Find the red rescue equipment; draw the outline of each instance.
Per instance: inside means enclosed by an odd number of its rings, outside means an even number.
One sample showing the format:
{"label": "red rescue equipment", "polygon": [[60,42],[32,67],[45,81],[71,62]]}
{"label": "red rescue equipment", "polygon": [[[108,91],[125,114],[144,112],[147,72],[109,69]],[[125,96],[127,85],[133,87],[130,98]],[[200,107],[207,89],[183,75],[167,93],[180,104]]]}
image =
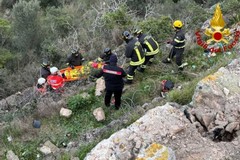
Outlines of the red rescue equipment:
{"label": "red rescue equipment", "polygon": [[47,78],[47,82],[50,87],[55,90],[63,87],[64,85],[64,78],[63,78],[59,75],[49,75]]}

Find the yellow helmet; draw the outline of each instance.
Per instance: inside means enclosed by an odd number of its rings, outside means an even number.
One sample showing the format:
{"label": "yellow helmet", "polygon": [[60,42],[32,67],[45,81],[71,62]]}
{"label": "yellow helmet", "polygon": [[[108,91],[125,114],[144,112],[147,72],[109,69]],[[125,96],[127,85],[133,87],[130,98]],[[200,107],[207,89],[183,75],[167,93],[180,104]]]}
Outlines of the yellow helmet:
{"label": "yellow helmet", "polygon": [[178,28],[182,28],[183,24],[182,21],[178,20],[176,20],[175,22],[174,20],[173,27]]}

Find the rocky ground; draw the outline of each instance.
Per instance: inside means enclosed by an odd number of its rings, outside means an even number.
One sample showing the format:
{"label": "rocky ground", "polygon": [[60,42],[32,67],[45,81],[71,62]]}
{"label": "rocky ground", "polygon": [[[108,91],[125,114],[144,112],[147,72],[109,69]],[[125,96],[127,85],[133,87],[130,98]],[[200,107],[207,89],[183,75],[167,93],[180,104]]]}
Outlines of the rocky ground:
{"label": "rocky ground", "polygon": [[102,141],[91,151],[85,159],[88,160],[105,160],[109,159],[116,160],[136,159],[140,160],[155,159],[164,159],[173,160],[177,159],[182,160],[223,160],[227,159],[236,160],[240,158],[240,100],[240,60],[235,59],[227,67],[223,67],[218,70],[218,72],[208,76],[198,83],[196,90],[191,103],[189,105],[183,106],[173,103],[168,103],[163,106],[158,106],[153,109],[148,111],[145,115],[128,127],[115,133],[109,138]]}
{"label": "rocky ground", "polygon": [[[48,140],[38,149],[45,155],[45,159],[58,159],[61,154],[65,152],[74,153],[78,147],[85,143],[92,141],[105,133],[112,128],[118,126],[120,130],[98,144],[85,158],[90,160],[94,159],[103,160],[114,159],[118,160],[135,159],[141,160],[148,159],[167,159],[172,160],[176,159],[185,160],[223,160],[227,159],[236,160],[240,158],[240,124],[240,67],[240,59],[235,59],[228,66],[220,68],[216,73],[208,76],[199,82],[197,86],[191,103],[184,106],[174,103],[168,103],[163,106],[155,106],[156,102],[162,101],[162,97],[156,97],[151,103],[147,103],[141,106],[136,107],[136,111],[145,115],[126,128],[122,129],[128,122],[128,113],[119,119],[112,122],[104,127],[92,130],[82,135],[79,140],[68,144],[66,148],[58,148]],[[80,89],[76,83],[62,96],[56,95],[49,98],[42,96],[41,98],[36,94],[31,98],[34,92],[33,88],[29,89],[0,101],[1,117],[1,123],[0,127],[4,127],[4,114],[18,112],[18,108],[20,101],[26,110],[31,110],[35,103],[38,110],[39,116],[48,116],[47,113],[50,113],[49,106],[58,114],[61,107],[66,105],[64,99],[73,93],[72,88],[79,88],[73,92],[79,92]],[[16,155],[11,151],[7,151],[7,159],[16,159]],[[85,89],[94,84],[90,83],[85,86]],[[40,113],[46,113],[46,115],[40,115]],[[78,159],[75,156],[71,159]]]}

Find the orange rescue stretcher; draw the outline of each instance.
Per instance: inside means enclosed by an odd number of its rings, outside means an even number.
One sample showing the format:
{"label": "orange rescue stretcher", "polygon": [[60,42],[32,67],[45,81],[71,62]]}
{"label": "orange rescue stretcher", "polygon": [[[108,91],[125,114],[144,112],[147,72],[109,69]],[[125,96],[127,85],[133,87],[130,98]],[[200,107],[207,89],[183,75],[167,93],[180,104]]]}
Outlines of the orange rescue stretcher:
{"label": "orange rescue stretcher", "polygon": [[74,81],[87,78],[90,72],[91,68],[99,69],[100,68],[103,66],[103,63],[91,62],[89,62],[89,64],[85,66],[75,66],[73,70],[71,67],[68,67],[60,70],[60,73],[65,75],[64,81]]}

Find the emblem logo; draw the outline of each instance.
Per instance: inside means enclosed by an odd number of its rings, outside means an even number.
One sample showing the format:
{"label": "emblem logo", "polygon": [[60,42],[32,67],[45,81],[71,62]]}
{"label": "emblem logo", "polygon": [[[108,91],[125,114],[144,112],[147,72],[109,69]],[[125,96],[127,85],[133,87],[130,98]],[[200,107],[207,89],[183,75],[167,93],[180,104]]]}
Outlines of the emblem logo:
{"label": "emblem logo", "polygon": [[[225,21],[224,21],[220,6],[221,5],[217,4],[213,18],[210,21],[210,28],[206,28],[204,32],[204,34],[208,37],[210,37],[211,38],[206,41],[202,40],[202,34],[200,30],[198,30],[195,34],[197,38],[197,44],[204,48],[204,49],[208,49],[212,52],[216,52],[216,53],[220,52],[224,52],[229,50],[233,48],[235,46],[239,39],[240,32],[239,30],[235,30],[232,34],[229,28],[224,28],[225,26]],[[219,45],[213,45],[217,43]],[[233,36],[235,37],[231,38],[229,38]]]}

